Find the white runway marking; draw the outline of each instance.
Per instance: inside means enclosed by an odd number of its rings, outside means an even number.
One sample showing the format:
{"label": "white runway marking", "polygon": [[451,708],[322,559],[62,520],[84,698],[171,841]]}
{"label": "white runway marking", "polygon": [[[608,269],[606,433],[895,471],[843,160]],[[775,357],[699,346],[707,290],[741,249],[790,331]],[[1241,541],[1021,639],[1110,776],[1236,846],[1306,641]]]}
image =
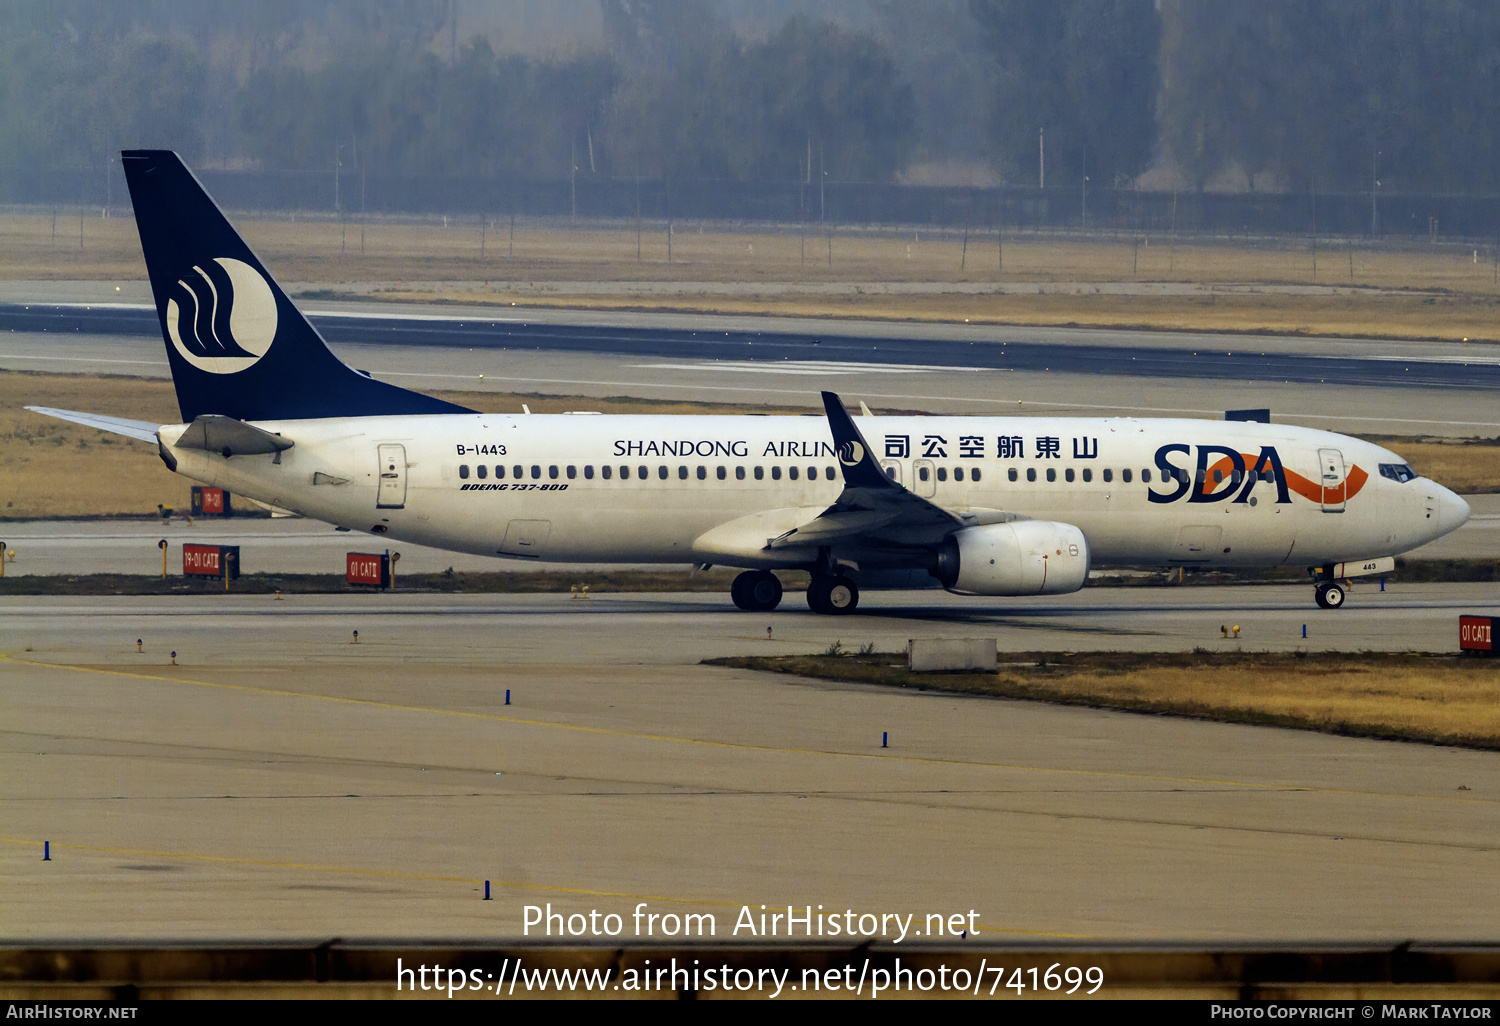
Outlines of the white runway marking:
{"label": "white runway marking", "polygon": [[0,353],[0,359],[71,362],[142,365],[160,367],[168,367],[166,361],[112,359],[88,357],[74,357],[40,356]]}
{"label": "white runway marking", "polygon": [[631,368],[715,372],[808,375],[850,374],[855,373],[900,374],[943,372],[965,372],[986,371],[990,368],[980,368],[934,365],[883,364],[837,361],[788,361],[778,362],[725,361],[630,364]]}

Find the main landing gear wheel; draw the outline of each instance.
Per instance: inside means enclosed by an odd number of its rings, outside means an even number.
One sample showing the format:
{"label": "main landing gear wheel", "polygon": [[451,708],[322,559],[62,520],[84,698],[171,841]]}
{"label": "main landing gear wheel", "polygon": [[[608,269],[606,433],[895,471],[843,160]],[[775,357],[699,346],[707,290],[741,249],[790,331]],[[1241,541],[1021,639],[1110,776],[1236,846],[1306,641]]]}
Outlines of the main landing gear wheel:
{"label": "main landing gear wheel", "polygon": [[851,579],[841,576],[814,576],[808,588],[807,599],[809,607],[816,613],[827,615],[840,615],[853,612],[857,608],[859,597],[858,588]]}
{"label": "main landing gear wheel", "polygon": [[742,610],[763,612],[774,610],[780,603],[783,593],[782,585],[777,577],[769,571],[746,571],[735,578],[731,586],[731,598],[735,605]]}
{"label": "main landing gear wheel", "polygon": [[1318,606],[1325,609],[1336,609],[1341,607],[1345,600],[1346,594],[1343,586],[1334,582],[1324,582],[1317,585],[1315,589],[1315,600]]}

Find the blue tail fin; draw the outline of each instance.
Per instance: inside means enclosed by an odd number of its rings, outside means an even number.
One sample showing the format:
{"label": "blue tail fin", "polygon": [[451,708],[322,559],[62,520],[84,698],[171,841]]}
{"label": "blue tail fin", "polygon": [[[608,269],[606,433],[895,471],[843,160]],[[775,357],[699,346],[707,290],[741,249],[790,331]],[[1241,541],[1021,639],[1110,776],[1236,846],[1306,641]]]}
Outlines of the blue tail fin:
{"label": "blue tail fin", "polygon": [[188,422],[200,414],[218,414],[245,420],[264,420],[470,412],[462,407],[373,379],[341,362],[297,309],[174,151],[123,151],[122,160],[183,419]]}

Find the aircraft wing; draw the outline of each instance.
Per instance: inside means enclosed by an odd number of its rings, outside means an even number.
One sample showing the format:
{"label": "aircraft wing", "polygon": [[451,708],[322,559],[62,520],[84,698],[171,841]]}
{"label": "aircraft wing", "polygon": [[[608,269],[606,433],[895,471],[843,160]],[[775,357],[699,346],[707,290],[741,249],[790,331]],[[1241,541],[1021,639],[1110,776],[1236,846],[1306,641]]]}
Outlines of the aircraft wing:
{"label": "aircraft wing", "polygon": [[845,486],[837,500],[813,520],[779,536],[768,545],[771,549],[897,536],[910,540],[931,536],[935,541],[974,522],[972,517],[963,517],[920,497],[886,475],[837,394],[825,390],[822,394]]}
{"label": "aircraft wing", "polygon": [[156,443],[158,424],[88,413],[28,405],[25,409],[48,416],[141,440]]}

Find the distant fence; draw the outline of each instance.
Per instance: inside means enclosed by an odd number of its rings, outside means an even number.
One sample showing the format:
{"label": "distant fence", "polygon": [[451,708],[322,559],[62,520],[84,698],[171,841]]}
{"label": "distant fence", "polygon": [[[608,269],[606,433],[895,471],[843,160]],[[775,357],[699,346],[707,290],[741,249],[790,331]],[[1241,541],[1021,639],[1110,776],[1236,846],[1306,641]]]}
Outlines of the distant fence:
{"label": "distant fence", "polygon": [[[1247,236],[1432,237],[1500,240],[1500,196],[1370,192],[1329,194],[1152,192],[1117,187],[1083,188],[1082,183],[1046,188],[1007,186],[981,188],[850,182],[813,183],[712,180],[639,180],[586,176],[570,179],[499,179],[361,174],[356,171],[203,171],[198,175],[219,203],[231,210],[336,214],[486,216],[670,219],[820,225],[857,225],[959,229],[1083,230],[1119,233]],[[120,165],[104,168],[0,167],[0,204],[130,209]]]}

